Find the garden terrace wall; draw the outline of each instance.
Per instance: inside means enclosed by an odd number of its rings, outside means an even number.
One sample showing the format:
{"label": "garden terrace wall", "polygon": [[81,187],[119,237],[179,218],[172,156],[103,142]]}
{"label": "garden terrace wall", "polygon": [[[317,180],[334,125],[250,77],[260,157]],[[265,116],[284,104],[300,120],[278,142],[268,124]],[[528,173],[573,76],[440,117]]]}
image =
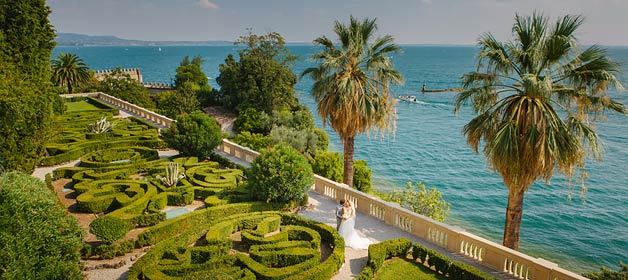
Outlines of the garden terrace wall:
{"label": "garden terrace wall", "polygon": [[[337,200],[344,198],[353,202],[357,210],[363,214],[371,216],[380,220],[385,223],[403,230],[433,243],[451,253],[463,255],[499,272],[505,273],[520,279],[549,280],[559,280],[588,279],[573,272],[560,268],[555,263],[539,258],[535,258],[467,232],[463,229],[448,225],[418,214],[394,204],[366,194],[340,183],[328,179],[314,174],[315,182],[311,190],[332,199]],[[252,162],[260,153],[227,140],[223,138],[223,144],[217,149],[245,162]]]}
{"label": "garden terrace wall", "polygon": [[93,97],[106,102],[126,111],[130,112],[138,116],[148,120],[160,126],[164,127],[169,128],[174,120],[144,108],[123,100],[101,92],[95,93],[87,93],[73,94],[71,95],[67,94],[62,96],[67,98],[84,96],[85,97]]}

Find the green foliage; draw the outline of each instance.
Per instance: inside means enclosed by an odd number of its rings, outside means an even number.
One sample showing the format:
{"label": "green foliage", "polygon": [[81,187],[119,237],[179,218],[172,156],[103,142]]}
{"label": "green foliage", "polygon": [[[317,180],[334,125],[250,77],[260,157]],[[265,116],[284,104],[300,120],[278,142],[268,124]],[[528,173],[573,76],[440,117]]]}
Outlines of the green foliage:
{"label": "green foliage", "polygon": [[208,83],[208,79],[205,73],[201,70],[201,64],[204,62],[200,56],[195,56],[190,62],[189,56],[185,56],[176,70],[175,81],[175,86],[179,91],[185,87],[185,83],[190,83],[197,90],[203,87],[209,87]]}
{"label": "green foliage", "polygon": [[240,113],[234,123],[233,129],[237,132],[242,132],[247,131],[253,133],[267,134],[270,132],[271,124],[271,118],[265,112],[261,111],[254,108],[247,108]]}
{"label": "green foliage", "polygon": [[64,213],[64,208],[59,205],[55,194],[48,190],[43,182],[31,176],[17,172],[10,172],[0,176],[0,278],[5,279],[83,279],[79,263],[79,251],[82,246],[82,231],[75,219]]}
{"label": "green foliage", "polygon": [[102,259],[112,259],[117,256],[122,256],[130,252],[134,249],[135,242],[132,240],[125,240],[127,241],[118,242],[110,244],[102,244],[96,247],[95,252]]}
{"label": "green foliage", "polygon": [[403,207],[413,211],[414,212],[431,218],[438,221],[444,222],[448,215],[450,208],[450,203],[448,203],[443,199],[441,194],[435,187],[428,190],[424,184],[418,182],[414,185],[410,182],[407,183],[407,188],[403,190],[396,190],[387,195],[383,195],[383,199],[397,203]]}
{"label": "green foliage", "polygon": [[367,166],[367,162],[363,160],[357,160],[354,162],[353,183],[353,187],[358,190],[363,192],[368,193],[372,190],[372,170]]}
{"label": "green foliage", "polygon": [[52,105],[54,114],[56,115],[60,115],[64,114],[67,108],[66,107],[65,102],[65,98],[61,97],[59,94],[55,94],[54,96],[54,100]]}
{"label": "green foliage", "polygon": [[293,86],[297,83],[296,75],[291,71],[290,67],[295,59],[285,47],[284,39],[277,33],[272,32],[265,35],[255,35],[250,32],[246,35],[239,38],[235,44],[247,46],[239,52],[239,61],[235,60],[234,56],[230,55],[225,59],[225,63],[220,65],[220,74],[216,80],[221,88],[222,101],[228,109],[242,111],[248,108],[254,108],[269,114],[275,110],[294,107],[298,102],[294,94]]}
{"label": "green foliage", "polygon": [[212,118],[199,111],[196,111],[189,115],[182,115],[177,117],[176,121],[172,124],[171,128],[163,133],[163,138],[169,147],[176,149],[183,155],[194,156],[204,159],[213,153],[215,148],[219,146],[222,142],[222,136],[220,128],[216,121]]}
{"label": "green foliage", "polygon": [[337,152],[325,151],[323,152],[318,152],[314,158],[310,162],[314,173],[337,182],[341,182],[343,177],[343,158],[341,154]]}
{"label": "green foliage", "polygon": [[[377,275],[386,260],[397,257],[408,260],[410,251],[411,253],[412,261],[417,261],[417,264],[426,264],[428,269],[432,267],[437,271],[444,275],[448,274],[448,279],[479,280],[495,280],[496,278],[485,273],[476,268],[457,262],[453,262],[447,257],[435,251],[426,248],[419,244],[411,242],[407,239],[403,238],[399,238],[385,241],[369,246],[368,251],[369,260],[366,267],[356,279],[361,280],[374,279],[373,276]],[[386,278],[376,278],[380,280]]]}
{"label": "green foliage", "polygon": [[251,133],[247,131],[244,131],[238,134],[234,140],[234,142],[238,144],[252,149],[256,151],[260,151],[264,150],[271,145],[271,138],[262,134],[255,133]]}
{"label": "green foliage", "polygon": [[51,62],[52,76],[52,81],[56,86],[67,87],[68,93],[73,94],[73,88],[80,84],[89,80],[90,76],[89,68],[81,58],[74,54],[68,53],[61,53]]}
{"label": "green foliage", "polygon": [[323,129],[316,127],[312,129],[313,130],[311,131],[317,135],[317,151],[326,151],[328,150],[329,142],[329,137],[327,133]]}
{"label": "green foliage", "polygon": [[21,73],[28,77],[28,79],[38,82],[48,82],[50,79],[50,65],[49,60],[51,56],[51,52],[55,45],[54,39],[55,39],[54,27],[49,23],[48,16],[51,11],[44,0],[1,0],[0,5],[0,65],[13,65],[17,67]]}
{"label": "green foliage", "polygon": [[384,262],[384,264],[373,279],[378,280],[378,279],[385,280],[389,279],[404,280],[412,280],[416,279],[427,280],[443,280],[450,279],[442,275],[438,274],[428,268],[420,263],[417,263],[411,260],[400,258],[393,258]]}
{"label": "green foliage", "polygon": [[591,272],[585,273],[582,275],[593,280],[628,280],[628,265],[624,264],[625,263],[619,262],[620,269],[616,271],[608,269],[604,267],[601,268],[600,272]]}
{"label": "green foliage", "polygon": [[8,170],[18,170],[27,173],[31,173],[45,152],[45,147],[52,135],[53,107],[56,97],[50,86],[45,86],[48,82],[35,82],[34,77],[26,75],[13,69],[8,69],[9,65],[0,63],[0,111],[2,115],[0,119],[0,152],[0,158],[4,161],[3,165]]}
{"label": "green foliage", "polygon": [[272,129],[269,136],[272,144],[276,145],[277,144],[284,143],[294,148],[301,153],[305,155],[310,156],[315,155],[317,150],[318,144],[318,135],[310,130],[299,130],[289,127],[279,126]]}
{"label": "green foliage", "polygon": [[186,82],[183,87],[183,91],[167,91],[161,92],[155,95],[156,106],[159,113],[171,118],[175,118],[181,114],[187,114],[200,109],[200,103],[195,93],[190,88],[189,82]]}
{"label": "green foliage", "polygon": [[126,234],[131,228],[129,224],[123,220],[119,218],[109,215],[98,218],[90,224],[90,232],[94,234],[100,240],[108,244],[110,244],[123,238]]}
{"label": "green foliage", "polygon": [[2,0],[0,4],[0,111],[2,116],[0,120],[0,159],[4,161],[3,165],[8,170],[17,170],[31,173],[35,166],[39,161],[44,152],[44,147],[50,138],[53,113],[52,105],[56,102],[50,81],[50,57],[54,44],[54,30],[47,17],[51,13],[44,0],[20,0],[10,1]]}
{"label": "green foliage", "polygon": [[122,68],[117,68],[108,73],[101,82],[101,90],[106,93],[144,108],[154,108],[155,104],[151,97],[149,92],[139,81],[132,79],[130,75],[122,71]]}
{"label": "green foliage", "polygon": [[303,155],[299,154],[294,148],[283,145],[279,145],[265,150],[252,162],[249,174],[249,178],[252,190],[251,193],[255,195],[257,199],[265,201],[280,202],[299,201],[305,196],[307,191],[313,183],[313,175],[311,167]]}

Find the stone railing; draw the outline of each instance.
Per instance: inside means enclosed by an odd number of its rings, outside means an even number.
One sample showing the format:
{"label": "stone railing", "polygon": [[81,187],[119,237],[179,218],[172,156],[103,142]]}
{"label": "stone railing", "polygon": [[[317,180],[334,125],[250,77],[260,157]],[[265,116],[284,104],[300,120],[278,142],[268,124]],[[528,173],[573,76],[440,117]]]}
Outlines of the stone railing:
{"label": "stone railing", "polygon": [[76,97],[92,97],[100,100],[115,106],[119,108],[132,113],[140,117],[150,121],[160,126],[165,128],[169,128],[174,120],[144,108],[107,94],[100,92],[93,93],[86,93],[68,94],[60,95],[67,98]]}
{"label": "stone railing", "polygon": [[[315,180],[312,190],[320,194],[335,200],[344,199],[352,201],[359,212],[376,218],[387,224],[401,229],[421,238],[431,242],[451,253],[463,255],[499,272],[507,274],[514,278],[522,279],[543,280],[560,280],[587,279],[587,278],[561,268],[556,264],[540,258],[535,258],[470,233],[462,229],[442,223],[403,208],[396,204],[384,201],[351,188],[345,185],[314,174]],[[224,139],[222,144],[218,149],[243,161],[252,162],[260,153]]]}
{"label": "stone railing", "polygon": [[100,100],[104,101],[124,110],[125,110],[165,128],[169,128],[174,120],[167,117],[141,107],[123,100],[104,93],[99,92],[97,98]]}

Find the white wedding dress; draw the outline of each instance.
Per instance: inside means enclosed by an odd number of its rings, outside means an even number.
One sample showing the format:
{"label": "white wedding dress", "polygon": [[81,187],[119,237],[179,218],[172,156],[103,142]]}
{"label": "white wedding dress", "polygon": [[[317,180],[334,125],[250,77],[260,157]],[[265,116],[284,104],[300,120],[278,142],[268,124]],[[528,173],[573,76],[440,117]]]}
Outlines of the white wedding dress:
{"label": "white wedding dress", "polygon": [[345,242],[345,246],[348,246],[354,249],[368,249],[368,245],[374,243],[367,238],[364,238],[359,236],[355,229],[355,219],[356,221],[355,213],[355,209],[352,208],[353,215],[351,215],[351,218],[345,220],[341,223],[338,233],[343,237]]}

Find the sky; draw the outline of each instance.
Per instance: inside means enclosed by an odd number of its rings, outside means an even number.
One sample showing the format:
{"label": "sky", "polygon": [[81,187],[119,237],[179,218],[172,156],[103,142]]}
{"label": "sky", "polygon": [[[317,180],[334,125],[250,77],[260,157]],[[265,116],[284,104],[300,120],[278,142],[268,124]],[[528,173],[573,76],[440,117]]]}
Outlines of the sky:
{"label": "sky", "polygon": [[332,38],[333,21],[347,22],[350,15],[360,18],[377,18],[379,35],[391,34],[399,44],[475,44],[481,33],[490,32],[501,40],[510,40],[514,14],[528,15],[537,10],[551,17],[551,21],[566,14],[579,14],[585,17],[585,22],[576,35],[582,44],[620,45],[628,46],[628,0],[46,0],[52,11],[49,19],[59,33],[75,33],[91,35],[111,35],[126,39],[169,41],[183,41],[234,40],[245,34],[247,28],[252,28],[254,33],[278,32],[289,42],[312,42],[315,38],[324,35]]}

